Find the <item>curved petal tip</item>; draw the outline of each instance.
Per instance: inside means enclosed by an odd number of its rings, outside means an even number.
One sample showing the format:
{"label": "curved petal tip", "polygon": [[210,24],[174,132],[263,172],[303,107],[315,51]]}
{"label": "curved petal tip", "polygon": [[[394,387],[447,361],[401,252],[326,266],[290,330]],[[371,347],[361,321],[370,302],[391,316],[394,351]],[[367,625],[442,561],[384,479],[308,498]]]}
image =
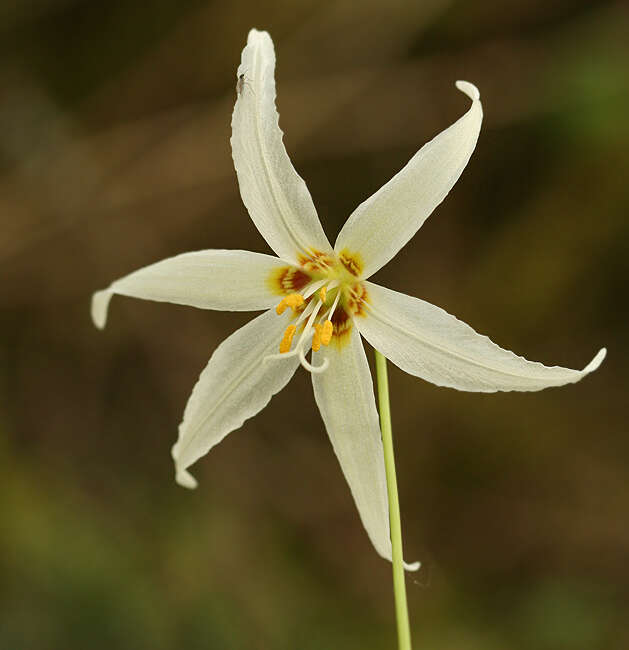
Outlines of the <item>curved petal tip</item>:
{"label": "curved petal tip", "polygon": [[607,352],[606,348],[601,348],[599,351],[589,364],[584,368],[582,372],[586,374],[590,373],[596,370],[601,364],[605,358]]}
{"label": "curved petal tip", "polygon": [[109,303],[113,294],[110,290],[106,289],[94,293],[92,297],[91,306],[91,316],[95,326],[99,329],[103,329],[106,324],[108,308]]}
{"label": "curved petal tip", "polygon": [[411,563],[406,563],[405,561],[404,566],[405,570],[413,572],[419,570],[421,563],[418,561]]}
{"label": "curved petal tip", "polygon": [[176,482],[181,486],[190,489],[195,489],[198,484],[197,480],[185,469],[176,469]]}
{"label": "curved petal tip", "polygon": [[459,80],[455,82],[457,89],[464,93],[474,101],[478,101],[480,98],[480,93],[477,87],[471,83],[463,80]]}
{"label": "curved petal tip", "polygon": [[256,39],[262,39],[267,38],[270,42],[271,40],[270,34],[264,30],[259,30],[255,28],[251,28],[248,34],[247,43],[248,45],[254,43]]}
{"label": "curved petal tip", "polygon": [[185,467],[180,467],[179,456],[179,446],[181,441],[179,439],[173,446],[171,450],[171,455],[174,461],[176,474],[175,479],[180,486],[190,489],[195,489],[198,484],[197,480],[189,473]]}

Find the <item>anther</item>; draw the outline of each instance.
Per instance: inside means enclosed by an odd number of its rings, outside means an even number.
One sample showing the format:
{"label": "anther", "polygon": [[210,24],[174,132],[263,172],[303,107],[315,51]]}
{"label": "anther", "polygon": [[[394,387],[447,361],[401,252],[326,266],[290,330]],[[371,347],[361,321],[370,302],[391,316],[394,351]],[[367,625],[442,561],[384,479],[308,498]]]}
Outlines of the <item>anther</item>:
{"label": "anther", "polygon": [[315,332],[313,336],[311,349],[315,352],[319,351],[322,342],[321,337],[323,326],[318,323],[314,325]]}
{"label": "anther", "polygon": [[322,344],[326,346],[330,343],[333,333],[333,325],[330,320],[326,320],[321,329],[320,339]]}
{"label": "anther", "polygon": [[276,312],[279,316],[284,312],[287,307],[291,307],[295,311],[297,307],[304,303],[304,298],[301,294],[293,293],[283,298],[277,306],[276,308]]}
{"label": "anther", "polygon": [[296,331],[296,326],[291,324],[287,328],[284,333],[283,338],[280,344],[279,349],[280,353],[285,353],[289,352],[291,347],[293,338]]}
{"label": "anther", "polygon": [[323,303],[325,303],[327,292],[327,288],[328,287],[324,286],[320,289],[319,295],[322,302]]}

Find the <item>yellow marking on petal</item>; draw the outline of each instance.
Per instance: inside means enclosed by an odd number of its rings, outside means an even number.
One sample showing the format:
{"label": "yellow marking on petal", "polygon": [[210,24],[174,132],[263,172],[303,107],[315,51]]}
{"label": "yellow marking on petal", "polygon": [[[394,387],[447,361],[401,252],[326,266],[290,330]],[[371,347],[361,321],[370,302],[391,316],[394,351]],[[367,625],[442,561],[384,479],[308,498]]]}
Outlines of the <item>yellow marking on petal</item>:
{"label": "yellow marking on petal", "polygon": [[322,343],[322,339],[321,339],[323,327],[322,325],[318,323],[314,325],[315,332],[313,336],[312,345],[312,350],[315,352],[319,351]]}
{"label": "yellow marking on petal", "polygon": [[327,286],[324,286],[320,289],[319,294],[320,298],[322,303],[325,303],[327,292]]}
{"label": "yellow marking on petal", "polygon": [[280,353],[285,353],[289,351],[291,347],[293,338],[296,331],[296,326],[291,324],[287,328],[284,333],[283,338],[280,344],[279,349]]}
{"label": "yellow marking on petal", "polygon": [[356,252],[352,252],[345,248],[338,255],[339,261],[348,272],[353,276],[360,277],[364,268],[364,263],[361,256]]}
{"label": "yellow marking on petal", "polygon": [[321,343],[326,346],[329,345],[330,341],[331,341],[334,329],[332,322],[330,320],[326,320],[322,327],[321,334]]}

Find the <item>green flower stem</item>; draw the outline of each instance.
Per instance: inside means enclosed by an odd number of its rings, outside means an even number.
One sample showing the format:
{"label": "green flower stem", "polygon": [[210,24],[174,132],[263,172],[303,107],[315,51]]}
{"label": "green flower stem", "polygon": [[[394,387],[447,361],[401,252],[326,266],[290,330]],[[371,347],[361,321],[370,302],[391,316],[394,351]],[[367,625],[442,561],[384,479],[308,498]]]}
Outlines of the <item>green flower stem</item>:
{"label": "green flower stem", "polygon": [[392,562],[394,595],[398,635],[399,650],[411,650],[411,639],[407,604],[403,557],[400,513],[394,457],[386,358],[375,349],[376,370],[381,428],[384,451],[385,467],[389,505],[390,531],[392,546]]}

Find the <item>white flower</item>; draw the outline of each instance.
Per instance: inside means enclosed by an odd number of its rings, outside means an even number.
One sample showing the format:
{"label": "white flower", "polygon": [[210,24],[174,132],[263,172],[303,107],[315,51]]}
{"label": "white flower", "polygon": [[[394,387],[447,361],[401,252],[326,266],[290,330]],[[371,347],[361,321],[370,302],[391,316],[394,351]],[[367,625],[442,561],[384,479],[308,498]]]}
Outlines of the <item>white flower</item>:
{"label": "white flower", "polygon": [[459,178],[475,147],[483,117],[478,89],[463,80],[455,85],[473,101],[467,113],[419,150],[401,171],[352,213],[332,248],[322,228],[307,187],[293,167],[283,144],[275,106],[274,49],[269,34],[251,29],[237,74],[237,99],[232,120],[232,151],[242,197],[252,219],[278,257],[244,251],[210,250],[181,254],[132,273],[93,295],[92,317],[99,329],[105,326],[108,304],[113,294],[221,310],[266,310],[226,339],[216,350],[191,393],[173,450],[177,482],[189,488],[197,485],[188,468],[246,420],[260,411],[288,382],[300,364],[312,373],[315,399],[369,537],[380,556],[391,559],[387,495],[380,428],[369,367],[359,334],[402,370],[438,385],[469,391],[530,391],[576,382],[598,367],[606,354],[603,348],[582,371],[530,362],[500,347],[436,306],[366,281],[409,241]]}

